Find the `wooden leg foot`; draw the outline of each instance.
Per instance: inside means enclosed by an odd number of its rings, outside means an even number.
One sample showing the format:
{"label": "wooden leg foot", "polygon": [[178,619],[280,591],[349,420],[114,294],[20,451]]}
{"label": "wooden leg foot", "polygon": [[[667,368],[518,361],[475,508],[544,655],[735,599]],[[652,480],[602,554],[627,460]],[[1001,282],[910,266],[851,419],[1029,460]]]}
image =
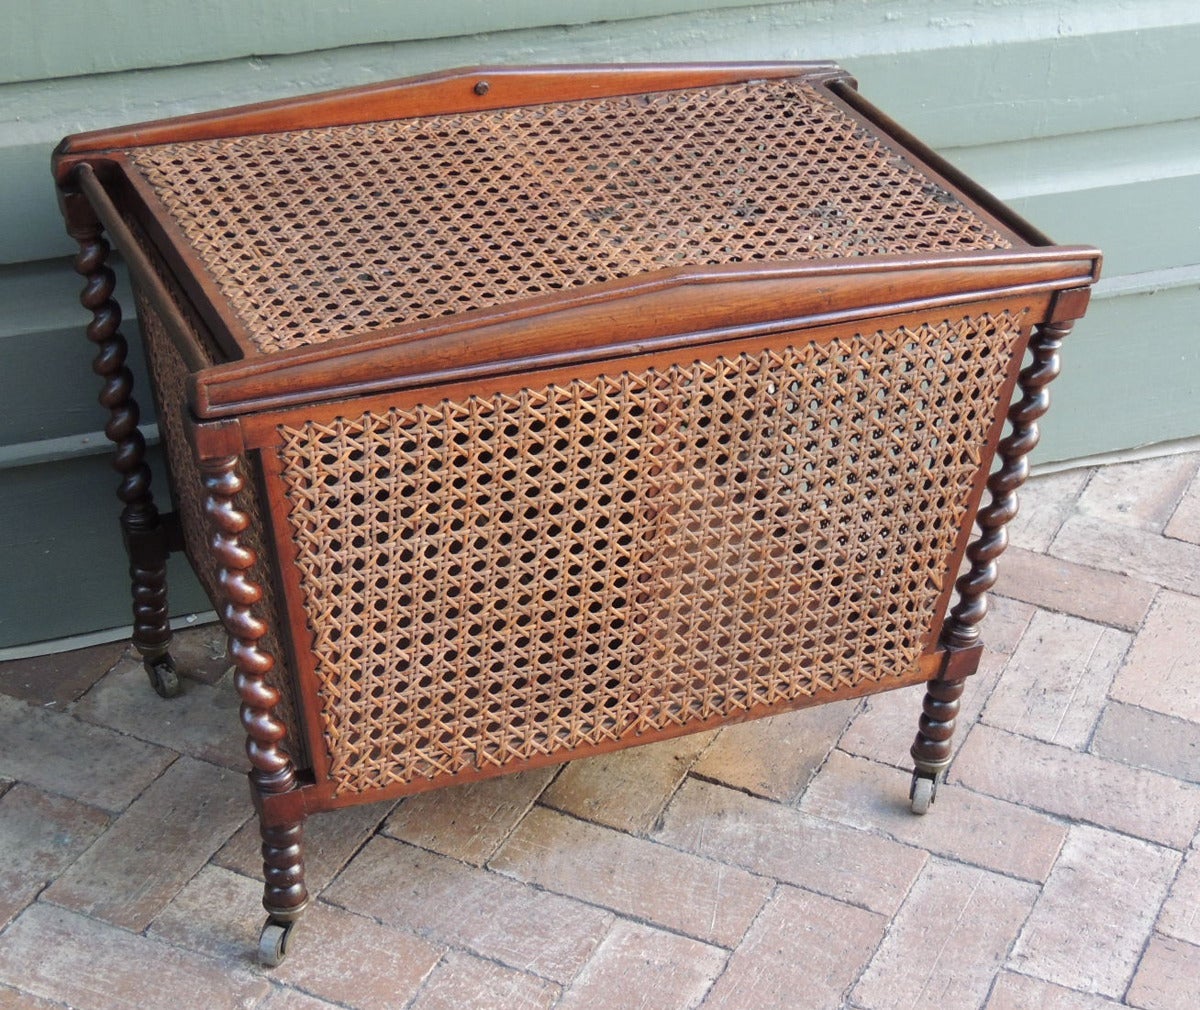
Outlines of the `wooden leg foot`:
{"label": "wooden leg foot", "polygon": [[299,823],[277,826],[261,825],[265,885],[263,903],[269,914],[260,936],[259,959],[264,966],[273,967],[281,963],[286,955],[288,942],[292,931],[308,904],[309,898],[304,879],[302,834],[304,824]]}
{"label": "wooden leg foot", "polygon": [[960,708],[960,700],[966,679],[952,680],[934,680],[927,683],[917,735],[910,752],[914,762],[914,771],[909,795],[914,814],[925,814],[935,801],[938,782],[951,760],[951,742]]}

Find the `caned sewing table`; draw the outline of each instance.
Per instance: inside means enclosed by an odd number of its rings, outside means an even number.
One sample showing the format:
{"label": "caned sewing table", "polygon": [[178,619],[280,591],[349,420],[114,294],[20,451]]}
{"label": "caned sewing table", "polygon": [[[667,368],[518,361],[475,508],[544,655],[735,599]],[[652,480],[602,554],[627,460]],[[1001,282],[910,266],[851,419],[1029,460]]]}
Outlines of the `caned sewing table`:
{"label": "caned sewing table", "polygon": [[[947,764],[960,694],[980,655],[979,626],[1065,334],[1084,310],[1100,261],[1094,248],[1057,247],[875,109],[836,65],[815,64],[509,68],[460,71],[70,137],[55,152],[54,170],[97,347],[134,586],[134,641],[160,694],[179,689],[171,654],[164,566],[169,549],[184,548],[230,634],[267,876],[262,959],[276,964],[306,902],[301,837],[306,815],[598,753],[814,704],[924,682],[911,801],[923,813]],[[109,266],[109,238],[129,264],[177,512],[161,515],[153,502]]]}

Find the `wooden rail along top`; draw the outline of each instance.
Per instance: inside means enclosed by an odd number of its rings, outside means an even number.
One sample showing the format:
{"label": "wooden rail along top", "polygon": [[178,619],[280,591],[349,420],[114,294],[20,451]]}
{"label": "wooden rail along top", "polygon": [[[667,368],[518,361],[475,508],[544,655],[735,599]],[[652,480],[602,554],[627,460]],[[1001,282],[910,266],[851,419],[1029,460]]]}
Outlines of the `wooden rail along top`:
{"label": "wooden rail along top", "polygon": [[[900,685],[928,684],[914,755],[913,810],[925,812],[946,764],[963,681],[978,664],[980,622],[1063,338],[1083,311],[1100,263],[1096,249],[1056,246],[859,97],[854,81],[833,64],[501,68],[459,71],[70,137],[56,151],[53,168],[92,319],[133,575],[134,640],[161,695],[180,687],[169,649],[165,564],[169,549],[184,548],[230,632],[267,874],[262,959],[277,964],[305,903],[301,834],[307,813],[491,776]],[[111,238],[129,264],[177,512],[162,516],[153,501],[107,256]]]}

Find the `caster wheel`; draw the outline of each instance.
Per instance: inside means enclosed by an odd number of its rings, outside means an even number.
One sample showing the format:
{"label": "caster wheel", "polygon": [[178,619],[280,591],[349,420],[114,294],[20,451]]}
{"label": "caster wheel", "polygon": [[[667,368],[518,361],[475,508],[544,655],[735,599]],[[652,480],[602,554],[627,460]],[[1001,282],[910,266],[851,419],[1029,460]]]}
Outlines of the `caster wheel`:
{"label": "caster wheel", "polygon": [[261,932],[259,942],[259,963],[265,967],[275,967],[281,964],[286,957],[289,939],[295,924],[291,923],[284,924],[268,919]]}
{"label": "caster wheel", "polygon": [[144,668],[156,693],[162,698],[172,698],[177,696],[181,693],[182,685],[173,660],[169,655],[164,655],[152,661],[148,660],[144,662]]}
{"label": "caster wheel", "polygon": [[936,780],[918,776],[914,778],[910,795],[912,812],[917,815],[925,815],[935,800],[936,790]]}

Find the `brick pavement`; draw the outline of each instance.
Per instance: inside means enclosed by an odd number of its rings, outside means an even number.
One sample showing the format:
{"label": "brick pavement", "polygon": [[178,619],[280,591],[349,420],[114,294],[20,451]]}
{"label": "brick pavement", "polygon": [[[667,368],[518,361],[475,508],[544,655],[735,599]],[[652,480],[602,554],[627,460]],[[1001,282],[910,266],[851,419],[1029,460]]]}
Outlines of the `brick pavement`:
{"label": "brick pavement", "polygon": [[985,632],[990,649],[965,698],[959,751],[932,814],[916,819],[905,808],[907,754],[921,697],[911,689],[406,800],[320,815],[309,822],[309,882],[318,895],[284,965],[268,973],[251,961],[260,922],[256,829],[249,817],[232,693],[212,628],[186,631],[188,656],[202,668],[182,699],[157,700],[128,650],[115,645],[0,668],[0,1008],[317,1009],[321,1008],[759,1010],[978,1010],[1193,1010],[1200,1005],[1200,483],[1200,453],[1039,478],[1030,483]]}

